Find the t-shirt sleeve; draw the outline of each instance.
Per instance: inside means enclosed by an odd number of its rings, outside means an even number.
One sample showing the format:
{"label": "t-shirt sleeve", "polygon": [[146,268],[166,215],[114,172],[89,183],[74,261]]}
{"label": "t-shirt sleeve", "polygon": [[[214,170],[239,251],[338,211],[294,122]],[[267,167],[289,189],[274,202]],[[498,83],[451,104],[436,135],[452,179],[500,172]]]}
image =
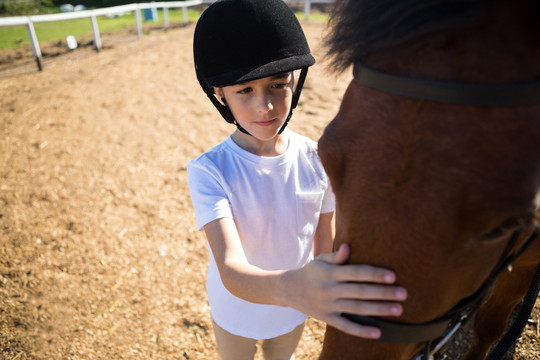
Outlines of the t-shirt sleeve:
{"label": "t-shirt sleeve", "polygon": [[210,222],[219,218],[232,217],[232,213],[223,177],[210,162],[206,162],[200,158],[189,162],[187,167],[188,183],[190,193],[195,213],[197,227],[199,231],[202,231],[204,226]]}
{"label": "t-shirt sleeve", "polygon": [[327,175],[326,177],[328,185],[325,191],[323,198],[321,209],[321,214],[328,213],[335,211],[336,207],[336,202],[334,193]]}

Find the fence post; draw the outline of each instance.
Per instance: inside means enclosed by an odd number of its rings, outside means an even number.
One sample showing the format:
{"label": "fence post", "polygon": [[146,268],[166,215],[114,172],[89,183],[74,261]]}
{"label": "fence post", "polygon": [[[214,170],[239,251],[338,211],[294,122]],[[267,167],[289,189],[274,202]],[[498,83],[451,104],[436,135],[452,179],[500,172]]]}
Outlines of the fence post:
{"label": "fence post", "polygon": [[91,24],[93,33],[94,45],[96,49],[97,53],[98,52],[102,49],[102,45],[100,35],[99,29],[96,16],[97,15],[93,14],[91,16]]}
{"label": "fence post", "polygon": [[305,1],[304,12],[304,16],[305,20],[308,20],[310,15],[311,5],[311,0],[303,0]]}
{"label": "fence post", "polygon": [[168,29],[169,25],[168,12],[169,8],[168,7],[164,7],[163,10],[163,25],[164,29]]}
{"label": "fence post", "polygon": [[42,55],[39,44],[32,21],[30,17],[28,17],[27,29],[32,45],[32,47],[35,57],[39,72],[40,71],[42,71],[42,65],[41,58],[42,60]]}
{"label": "fence post", "polygon": [[141,39],[143,34],[142,27],[142,23],[141,12],[140,8],[137,8],[135,11],[135,15],[136,25],[137,35],[138,39]]}
{"label": "fence post", "polygon": [[188,23],[188,16],[187,7],[185,6],[182,7],[183,19],[183,23],[184,25]]}

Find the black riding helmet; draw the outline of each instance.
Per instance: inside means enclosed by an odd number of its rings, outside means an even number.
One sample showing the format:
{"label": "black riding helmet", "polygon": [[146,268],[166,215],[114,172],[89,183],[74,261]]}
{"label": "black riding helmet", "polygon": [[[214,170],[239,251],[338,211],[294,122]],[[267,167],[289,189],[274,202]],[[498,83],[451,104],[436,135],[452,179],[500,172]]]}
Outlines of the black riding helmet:
{"label": "black riding helmet", "polygon": [[282,0],[219,0],[208,7],[201,16],[196,26],[194,37],[194,58],[196,74],[202,88],[227,122],[235,124],[242,131],[247,133],[236,121],[229,108],[221,104],[215,96],[213,87],[222,87],[250,81],[298,69],[302,69],[299,77],[288,117],[280,132],[284,130],[298,101],[309,66],[315,63],[303,31],[294,13]]}

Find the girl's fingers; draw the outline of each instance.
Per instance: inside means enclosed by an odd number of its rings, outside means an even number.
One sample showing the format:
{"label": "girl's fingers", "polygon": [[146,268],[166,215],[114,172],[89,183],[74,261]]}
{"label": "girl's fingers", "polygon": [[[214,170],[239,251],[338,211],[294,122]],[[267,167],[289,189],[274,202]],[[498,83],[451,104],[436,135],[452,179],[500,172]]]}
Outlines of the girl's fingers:
{"label": "girl's fingers", "polygon": [[361,282],[376,283],[391,284],[395,282],[396,278],[395,273],[389,270],[368,265],[343,265],[336,268],[334,274],[335,281],[342,282]]}
{"label": "girl's fingers", "polygon": [[397,303],[389,302],[371,302],[367,301],[345,300],[339,300],[335,305],[335,310],[340,313],[344,313],[355,314],[365,316],[399,316],[403,313],[403,308],[401,304]]}
{"label": "girl's fingers", "polygon": [[389,301],[404,301],[407,297],[407,293],[404,288],[396,286],[379,285],[356,283],[345,283],[340,285],[336,290],[336,297],[343,299],[359,299],[366,300]]}
{"label": "girl's fingers", "polygon": [[335,315],[326,321],[329,325],[341,331],[350,335],[368,339],[377,339],[381,336],[381,332],[378,328],[370,326],[366,326],[355,323],[339,315]]}
{"label": "girl's fingers", "polygon": [[350,255],[350,249],[348,245],[346,244],[342,244],[337,251],[328,254],[324,254],[320,255],[316,258],[316,260],[323,261],[330,264],[339,265],[344,264],[348,259]]}
{"label": "girl's fingers", "polygon": [[342,301],[339,305],[341,313],[335,313],[325,322],[341,331],[351,335],[368,339],[376,339],[380,337],[381,333],[379,329],[375,327],[361,325],[347,319],[340,314],[345,313],[356,314],[366,316],[400,316],[403,310],[402,305],[395,303],[362,302],[349,300],[350,301]]}
{"label": "girl's fingers", "polygon": [[317,257],[314,261],[321,261],[333,265],[341,265],[332,270],[332,276],[335,281],[340,282],[369,282],[390,284],[395,282],[396,278],[395,273],[387,269],[380,268],[367,265],[342,265],[349,259],[350,253],[350,248],[348,244],[342,244],[337,251],[329,254],[323,254]]}

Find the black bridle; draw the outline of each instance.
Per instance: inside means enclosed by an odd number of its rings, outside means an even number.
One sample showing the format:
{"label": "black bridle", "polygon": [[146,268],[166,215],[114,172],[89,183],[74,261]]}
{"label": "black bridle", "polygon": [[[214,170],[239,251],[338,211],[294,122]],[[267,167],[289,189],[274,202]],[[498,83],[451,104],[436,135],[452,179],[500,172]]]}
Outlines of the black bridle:
{"label": "black bridle", "polygon": [[438,102],[469,105],[501,106],[527,104],[540,102],[540,81],[505,83],[470,83],[439,81],[412,78],[385,73],[370,68],[361,62],[355,62],[353,69],[354,79],[364,85],[377,90],[396,95],[418,99]]}
{"label": "black bridle", "polygon": [[[496,84],[461,83],[418,79],[384,73],[372,69],[360,62],[356,62],[353,69],[354,79],[365,86],[391,94],[422,100],[467,105],[494,106],[503,106],[536,103],[540,102],[540,81]],[[540,233],[540,227],[536,227],[531,236],[514,250],[521,235],[521,230],[513,235],[500,259],[480,288],[473,294],[459,302],[456,306],[439,318],[430,322],[419,324],[406,324],[389,321],[374,317],[349,314],[342,314],[347,318],[360,324],[378,327],[381,331],[381,341],[395,343],[426,343],[426,347],[415,358],[424,360],[433,359],[435,354],[441,349],[464,322],[471,318],[489,297],[495,281],[501,274],[511,268],[511,264],[534,242]]]}

